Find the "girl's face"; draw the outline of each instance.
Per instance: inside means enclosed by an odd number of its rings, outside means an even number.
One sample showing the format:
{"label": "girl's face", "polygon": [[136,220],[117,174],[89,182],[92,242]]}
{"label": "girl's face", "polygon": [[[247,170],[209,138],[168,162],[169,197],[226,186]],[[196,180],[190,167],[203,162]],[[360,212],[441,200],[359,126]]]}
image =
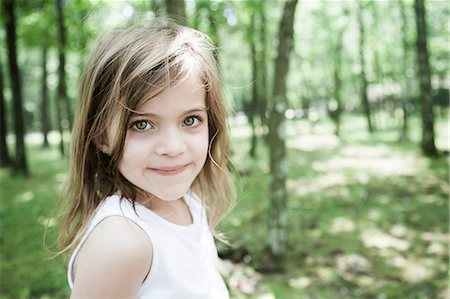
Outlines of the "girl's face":
{"label": "girl's face", "polygon": [[198,75],[192,73],[185,81],[166,90],[150,100],[137,107],[137,113],[133,114],[127,131],[123,154],[119,164],[119,171],[131,183],[161,200],[170,201],[180,199],[189,189],[204,165],[207,157],[208,147],[208,118],[205,101],[206,93]]}

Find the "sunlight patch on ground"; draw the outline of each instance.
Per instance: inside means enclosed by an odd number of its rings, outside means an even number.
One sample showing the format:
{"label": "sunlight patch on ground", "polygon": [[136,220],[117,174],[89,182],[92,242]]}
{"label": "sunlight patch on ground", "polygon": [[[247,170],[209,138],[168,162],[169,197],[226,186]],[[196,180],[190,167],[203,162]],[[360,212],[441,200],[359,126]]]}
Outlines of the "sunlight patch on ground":
{"label": "sunlight patch on ground", "polygon": [[345,175],[338,173],[329,173],[310,183],[304,183],[301,179],[293,180],[287,180],[287,188],[291,194],[301,195],[305,195],[311,193],[319,192],[324,189],[331,187],[335,187],[338,185],[344,185],[348,183],[348,179]]}
{"label": "sunlight patch on ground", "polygon": [[427,248],[427,253],[431,255],[435,255],[444,256],[447,254],[447,249],[442,243],[432,242]]}
{"label": "sunlight patch on ground", "polygon": [[355,230],[355,225],[354,221],[349,218],[343,217],[336,217],[331,224],[330,233],[335,235],[338,234],[346,232],[351,232]]}
{"label": "sunlight patch on ground", "polygon": [[301,276],[301,277],[289,279],[288,283],[290,287],[297,289],[302,289],[308,287],[312,282],[311,278],[305,276]]}
{"label": "sunlight patch on ground", "polygon": [[354,169],[365,170],[375,175],[382,176],[414,175],[418,172],[417,160],[412,157],[372,157],[374,158],[366,157],[344,157],[342,158],[333,158],[329,160],[316,162],[313,165],[313,169],[317,171],[330,172],[330,171],[334,172],[347,169]]}
{"label": "sunlight patch on ground", "polygon": [[296,137],[295,139],[288,140],[287,145],[290,148],[297,149],[303,151],[325,150],[329,150],[334,148],[339,145],[340,141],[336,136],[332,135],[304,135]]}
{"label": "sunlight patch on ground", "polygon": [[381,214],[382,214],[380,210],[375,208],[373,208],[368,211],[367,216],[368,219],[374,222],[378,222],[380,220]]}
{"label": "sunlight patch on ground", "polygon": [[31,191],[27,191],[17,196],[16,199],[17,202],[28,202],[34,199],[35,193]]}
{"label": "sunlight patch on ground", "polygon": [[391,265],[400,269],[402,278],[406,281],[412,283],[417,283],[429,279],[433,275],[432,266],[429,261],[421,261],[413,259],[407,259],[400,255],[398,255],[388,259],[387,263]]}
{"label": "sunlight patch on ground", "polygon": [[343,156],[355,158],[355,157],[374,158],[378,158],[384,156],[392,156],[392,148],[391,148],[386,145],[376,145],[369,146],[357,145],[353,145],[344,148],[340,151]]}
{"label": "sunlight patch on ground", "polygon": [[427,241],[430,243],[428,246],[426,250],[428,254],[434,255],[445,256],[448,254],[450,237],[448,234],[439,233],[431,232],[426,232],[421,235],[422,240]]}
{"label": "sunlight patch on ground", "polygon": [[406,227],[402,225],[393,225],[389,231],[392,235],[396,237],[401,238],[405,237],[407,233],[407,227]]}
{"label": "sunlight patch on ground", "polygon": [[410,248],[410,242],[394,237],[379,230],[374,228],[370,228],[363,231],[361,235],[361,240],[362,238],[363,244],[367,247],[382,249],[393,248],[400,251],[404,251]]}
{"label": "sunlight patch on ground", "polygon": [[424,232],[422,235],[422,239],[426,241],[436,241],[443,242],[447,243],[450,242],[450,236],[447,234],[442,233],[438,232]]}
{"label": "sunlight patch on ground", "polygon": [[348,255],[340,255],[336,256],[335,260],[337,269],[342,273],[346,272],[350,273],[361,274],[368,274],[371,270],[372,267],[370,263],[367,258],[361,255],[357,254],[352,254]]}
{"label": "sunlight patch on ground", "polygon": [[325,267],[318,267],[316,271],[317,274],[320,280],[326,283],[329,283],[335,281],[337,276],[336,274],[336,270],[335,268]]}
{"label": "sunlight patch on ground", "polygon": [[262,275],[254,270],[254,269],[242,263],[233,263],[227,260],[223,260],[219,259],[218,267],[220,272],[227,280],[229,285],[233,290],[237,290],[241,293],[246,294],[253,294],[256,292],[258,284],[262,280]]}

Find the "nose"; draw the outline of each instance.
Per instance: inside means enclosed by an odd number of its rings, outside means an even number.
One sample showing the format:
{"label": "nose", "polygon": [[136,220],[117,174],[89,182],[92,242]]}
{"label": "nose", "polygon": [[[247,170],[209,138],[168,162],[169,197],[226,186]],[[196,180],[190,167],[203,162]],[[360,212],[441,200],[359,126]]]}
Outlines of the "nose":
{"label": "nose", "polygon": [[169,129],[164,131],[160,134],[158,142],[155,147],[155,151],[157,155],[164,156],[174,157],[179,155],[183,153],[187,150],[186,142],[184,140],[183,135],[178,129],[172,128],[174,129]]}

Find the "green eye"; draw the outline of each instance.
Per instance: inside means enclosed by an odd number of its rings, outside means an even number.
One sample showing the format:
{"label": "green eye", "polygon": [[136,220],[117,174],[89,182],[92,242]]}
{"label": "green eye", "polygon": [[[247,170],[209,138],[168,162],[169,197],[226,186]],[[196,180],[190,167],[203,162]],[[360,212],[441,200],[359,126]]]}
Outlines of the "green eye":
{"label": "green eye", "polygon": [[192,117],[190,117],[188,118],[184,121],[185,126],[186,125],[187,126],[191,126],[195,123],[195,119]]}
{"label": "green eye", "polygon": [[138,131],[142,131],[146,130],[150,126],[148,122],[146,121],[138,121],[134,123],[133,128],[134,128]]}
{"label": "green eye", "polygon": [[190,116],[184,120],[183,124],[188,127],[195,127],[199,125],[201,120],[200,121],[199,117],[194,116]]}

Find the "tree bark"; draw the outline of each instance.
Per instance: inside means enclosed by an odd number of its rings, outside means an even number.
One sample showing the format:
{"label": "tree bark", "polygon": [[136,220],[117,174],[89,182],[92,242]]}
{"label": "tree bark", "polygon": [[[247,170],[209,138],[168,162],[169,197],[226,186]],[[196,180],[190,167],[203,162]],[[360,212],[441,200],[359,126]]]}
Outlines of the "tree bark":
{"label": "tree bark", "polygon": [[289,65],[289,53],[293,47],[294,37],[294,19],[297,0],[290,0],[285,3],[279,29],[279,36],[278,53],[275,62],[273,101],[271,105],[269,123],[269,138],[270,160],[271,179],[270,186],[270,207],[268,245],[270,262],[274,271],[283,271],[285,268],[285,259],[287,243],[287,196],[286,183],[288,172],[287,153],[285,141],[286,137],[285,124],[285,113],[288,104],[286,96],[286,83]]}
{"label": "tree bark", "polygon": [[6,139],[7,135],[6,106],[4,94],[4,85],[3,66],[0,58],[0,167],[6,167],[11,165],[12,161],[10,157]]}
{"label": "tree bark", "polygon": [[407,36],[407,31],[408,25],[405,10],[404,4],[403,0],[398,0],[399,9],[401,18],[401,27],[403,59],[402,60],[402,76],[403,80],[402,84],[401,105],[402,110],[403,118],[402,126],[400,134],[400,141],[405,141],[409,139],[408,134],[408,120],[407,97],[407,92],[410,88],[409,79],[407,75],[408,56],[409,50],[409,44]]}
{"label": "tree bark", "polygon": [[11,82],[13,100],[14,110],[14,121],[16,141],[15,149],[16,151],[16,155],[14,163],[14,174],[22,174],[28,177],[28,168],[26,156],[25,140],[25,131],[23,115],[23,108],[21,90],[20,72],[17,61],[17,49],[16,42],[17,38],[16,33],[16,23],[14,0],[2,0],[3,5],[2,9],[4,12],[5,29],[6,31],[10,78]]}
{"label": "tree bark", "polygon": [[252,13],[251,17],[251,21],[248,33],[247,34],[250,41],[250,49],[252,65],[252,87],[251,102],[247,110],[247,113],[252,130],[251,142],[250,151],[249,150],[250,157],[255,158],[256,154],[257,143],[256,126],[255,122],[256,114],[258,110],[258,93],[259,83],[257,79],[258,74],[257,67],[257,63],[256,42],[255,38],[253,34],[255,31],[255,17]]}
{"label": "tree bark", "polygon": [[155,15],[159,17],[164,14],[164,6],[163,1],[165,0],[150,0],[150,7],[151,11],[153,11]]}
{"label": "tree bark", "polygon": [[342,107],[341,86],[342,88],[341,69],[341,62],[342,58],[341,55],[342,50],[343,36],[345,28],[343,28],[338,31],[334,55],[334,67],[333,71],[334,87],[334,96],[336,104],[335,110],[331,111],[333,120],[335,124],[335,134],[338,138],[340,135],[340,126]]}
{"label": "tree bark", "polygon": [[72,129],[72,114],[70,105],[67,94],[66,80],[65,63],[66,32],[65,27],[64,21],[63,0],[56,0],[56,4],[58,27],[58,56],[59,60],[58,75],[59,80],[58,83],[58,96],[56,100],[58,108],[59,120],[60,134],[61,132],[60,146],[61,154],[64,155],[64,140],[63,136],[64,132],[64,126],[62,122],[66,119],[70,132]]}
{"label": "tree bark", "polygon": [[360,68],[361,66],[360,74],[360,78],[361,84],[360,89],[360,93],[363,110],[367,120],[368,129],[371,134],[374,130],[371,118],[371,110],[370,105],[367,94],[368,84],[366,75],[364,50],[365,46],[365,31],[364,24],[362,16],[362,3],[358,1],[358,20],[360,36],[359,37],[359,48]]}
{"label": "tree bark", "polygon": [[44,46],[42,49],[42,86],[41,97],[42,95],[41,104],[41,130],[43,137],[43,147],[49,147],[48,136],[50,129],[50,115],[48,112],[48,100],[47,71],[47,47]]}
{"label": "tree bark", "polygon": [[259,115],[261,122],[261,126],[267,126],[267,118],[266,114],[267,110],[268,87],[267,72],[267,50],[266,27],[265,2],[263,1],[260,8],[259,12],[260,26],[259,30],[261,49],[260,57],[257,61],[260,70],[258,80],[260,80],[259,88],[260,96],[258,104],[259,110]]}
{"label": "tree bark", "polygon": [[186,25],[187,23],[185,8],[185,1],[183,0],[166,0],[165,2],[168,16],[176,20],[179,24]]}
{"label": "tree bark", "polygon": [[425,156],[434,157],[439,155],[435,146],[434,135],[434,119],[433,104],[431,94],[431,77],[427,44],[426,12],[424,2],[423,0],[415,0],[416,25],[417,33],[416,48],[417,46],[418,78],[420,85],[420,99],[421,107],[422,129],[422,134],[421,147],[422,151]]}

